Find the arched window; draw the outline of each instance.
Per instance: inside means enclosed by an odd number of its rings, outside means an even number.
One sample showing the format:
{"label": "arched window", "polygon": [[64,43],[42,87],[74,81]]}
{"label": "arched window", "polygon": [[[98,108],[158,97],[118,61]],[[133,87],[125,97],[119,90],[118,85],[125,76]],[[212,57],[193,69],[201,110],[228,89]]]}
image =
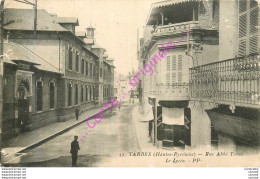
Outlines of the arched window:
{"label": "arched window", "polygon": [[50,96],[50,109],[51,109],[55,108],[55,84],[56,83],[52,82],[49,84]]}
{"label": "arched window", "polygon": [[75,84],[75,105],[79,104],[78,103],[78,84]]}
{"label": "arched window", "polygon": [[86,101],[88,101],[88,88],[89,87],[85,86],[86,90],[85,93],[86,91]]}
{"label": "arched window", "polygon": [[76,52],[76,71],[79,72],[79,52]]}
{"label": "arched window", "polygon": [[82,57],[81,62],[81,72],[84,76],[84,66],[85,64],[84,63],[85,61]]}
{"label": "arched window", "polygon": [[84,92],[84,87],[85,86],[81,85],[81,103],[82,103],[84,99],[84,94],[83,96]]}
{"label": "arched window", "polygon": [[72,70],[72,48],[70,46],[69,51],[69,69]]}
{"label": "arched window", "polygon": [[68,99],[68,106],[71,106],[72,104],[72,84],[69,83],[67,87],[68,87],[68,97],[67,95]]}
{"label": "arched window", "polygon": [[92,87],[91,86],[89,87],[90,93],[89,98],[91,102],[92,99]]}
{"label": "arched window", "polygon": [[43,82],[41,81],[37,81],[36,86],[36,99],[37,107],[37,111],[42,111],[43,109]]}

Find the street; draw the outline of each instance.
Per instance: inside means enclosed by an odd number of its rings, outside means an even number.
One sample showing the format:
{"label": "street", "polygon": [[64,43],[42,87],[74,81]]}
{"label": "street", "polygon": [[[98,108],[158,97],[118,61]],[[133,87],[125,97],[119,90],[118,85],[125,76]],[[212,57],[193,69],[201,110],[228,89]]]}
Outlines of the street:
{"label": "street", "polygon": [[[77,167],[91,167],[100,166],[100,163],[119,157],[119,152],[132,152],[139,151],[139,147],[134,124],[132,118],[132,112],[135,104],[125,103],[121,107],[120,112],[118,108],[114,108],[113,112],[108,111],[105,115],[106,117],[93,128],[84,139],[84,140],[79,143],[80,147],[80,150],[78,154],[78,158]],[[82,123],[82,124],[55,138],[39,146],[24,153],[17,157],[15,163],[20,163],[11,166],[42,167],[71,167],[70,145],[75,135],[79,136],[79,139],[82,138],[89,129],[86,123]],[[90,123],[94,122],[93,119]]]}

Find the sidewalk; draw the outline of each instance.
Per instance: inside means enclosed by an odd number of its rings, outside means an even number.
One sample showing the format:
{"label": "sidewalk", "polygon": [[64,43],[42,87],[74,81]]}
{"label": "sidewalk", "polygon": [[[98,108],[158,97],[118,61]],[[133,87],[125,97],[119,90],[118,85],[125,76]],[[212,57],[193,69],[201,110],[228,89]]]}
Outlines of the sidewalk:
{"label": "sidewalk", "polygon": [[148,136],[149,131],[148,130],[148,122],[141,122],[141,120],[143,117],[139,110],[140,104],[139,102],[138,105],[135,106],[132,113],[134,123],[136,131],[138,141],[141,151],[143,151],[156,150],[156,146],[154,146],[150,141],[149,143],[150,139]]}
{"label": "sidewalk", "polygon": [[[37,146],[63,133],[64,133],[74,127],[86,121],[86,118],[93,116],[99,112],[101,108],[105,108],[104,107],[100,107],[98,108],[92,109],[83,113],[82,112],[77,121],[75,118],[69,120],[65,122],[57,122],[40,128],[29,132],[20,133],[18,136],[3,141],[2,148],[2,163],[8,161],[14,157],[15,157],[17,153],[22,153],[26,150]],[[107,108],[105,111],[108,110]]]}

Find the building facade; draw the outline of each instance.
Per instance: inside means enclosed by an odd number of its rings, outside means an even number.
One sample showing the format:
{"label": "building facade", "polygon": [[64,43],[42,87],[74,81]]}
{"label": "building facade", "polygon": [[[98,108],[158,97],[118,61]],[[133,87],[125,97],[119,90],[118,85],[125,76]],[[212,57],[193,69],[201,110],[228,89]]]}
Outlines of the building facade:
{"label": "building facade", "polygon": [[[143,69],[150,58],[157,54],[159,49],[164,49],[161,44],[166,45],[167,41],[172,41],[176,45],[155,68],[152,76],[143,76],[141,87],[143,92],[141,100],[146,107],[153,109],[153,114],[146,120],[152,123],[153,138],[154,143],[165,147],[169,146],[174,147],[214,150],[239,151],[255,153],[259,152],[259,141],[260,137],[259,128],[260,124],[259,79],[260,65],[259,46],[259,3],[254,0],[249,1],[243,0],[222,1],[214,0],[205,1],[166,1],[152,4],[144,31],[144,38],[140,41],[141,47],[139,61],[139,67]],[[182,42],[176,43],[187,31],[191,32]]]}
{"label": "building facade", "polygon": [[[152,75],[145,75],[142,81],[142,100],[147,107],[153,109],[153,115],[146,115],[154,118],[148,119],[153,127],[153,140],[155,144],[164,147],[178,147],[191,146],[192,129],[191,112],[191,107],[189,104],[189,68],[218,60],[218,50],[219,46],[218,39],[218,23],[219,5],[218,1],[165,1],[152,4],[147,20],[144,32],[143,38],[140,43],[141,47],[140,52],[141,68],[145,69],[149,64],[147,59],[153,59],[156,55],[164,58],[153,67]],[[163,46],[167,47],[169,40],[175,45],[174,49],[165,50]]]}
{"label": "building facade", "polygon": [[[8,137],[23,131],[29,131],[52,123],[65,121],[74,118],[76,108],[81,113],[97,106],[98,103],[103,103],[103,94],[99,92],[100,82],[100,57],[93,52],[91,47],[94,43],[94,34],[88,36],[91,30],[87,29],[87,32],[81,33],[75,33],[75,27],[79,25],[77,18],[63,17],[59,17],[42,9],[38,9],[37,37],[34,36],[34,31],[33,20],[28,17],[33,17],[33,10],[27,9],[5,9],[5,22],[13,21],[5,27],[5,38],[6,42],[4,46],[5,52],[4,75],[5,79],[4,92],[4,107],[3,136]],[[109,68],[115,68],[108,64]],[[111,70],[110,76],[114,76]]]}

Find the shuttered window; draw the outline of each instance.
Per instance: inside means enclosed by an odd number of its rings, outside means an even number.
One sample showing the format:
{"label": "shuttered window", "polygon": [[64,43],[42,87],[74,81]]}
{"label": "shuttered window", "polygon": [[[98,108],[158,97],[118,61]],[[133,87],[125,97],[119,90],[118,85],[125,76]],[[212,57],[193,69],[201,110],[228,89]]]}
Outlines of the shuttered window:
{"label": "shuttered window", "polygon": [[170,85],[174,84],[178,82],[178,83],[182,83],[182,78],[183,60],[183,55],[178,53],[170,57],[171,56],[167,56],[166,65],[166,71],[165,75],[166,79],[166,83],[167,85],[170,84]]}
{"label": "shuttered window", "polygon": [[172,56],[172,70],[176,70],[176,56],[174,56],[176,55]]}
{"label": "shuttered window", "polygon": [[167,71],[170,71],[170,56],[167,56],[167,60],[166,67]]}
{"label": "shuttered window", "polygon": [[238,33],[239,38],[238,51],[238,56],[242,56],[251,54],[252,53],[256,53],[258,50],[257,38],[258,14],[258,5],[256,1],[257,0],[239,0],[239,24],[238,29],[239,35]]}

